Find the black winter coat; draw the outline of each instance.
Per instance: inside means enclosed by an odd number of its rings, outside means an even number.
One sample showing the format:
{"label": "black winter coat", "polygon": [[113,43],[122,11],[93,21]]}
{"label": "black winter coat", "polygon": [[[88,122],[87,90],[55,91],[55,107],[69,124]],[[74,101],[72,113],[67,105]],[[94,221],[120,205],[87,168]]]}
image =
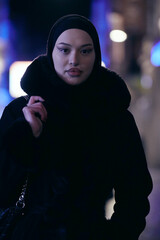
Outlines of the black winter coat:
{"label": "black winter coat", "polygon": [[[0,207],[7,207],[16,203],[27,174],[29,173],[29,180],[27,192],[25,213],[17,224],[10,240],[48,240],[52,239],[59,240],[136,240],[145,227],[145,218],[149,211],[148,197],[152,188],[152,181],[148,170],[145,156],[138,130],[134,119],[128,108],[130,101],[130,95],[124,82],[117,74],[101,67],[98,81],[91,90],[89,84],[76,89],[68,88],[56,84],[52,85],[48,80],[50,76],[46,74],[45,57],[40,57],[33,62],[26,72],[22,80],[22,86],[29,95],[40,95],[46,100],[44,104],[48,112],[48,120],[44,125],[43,132],[39,138],[34,138],[30,126],[25,120],[21,110],[26,104],[25,98],[21,97],[14,100],[5,108],[0,123]],[[115,199],[114,212],[110,220],[105,218],[105,203],[115,189]]]}

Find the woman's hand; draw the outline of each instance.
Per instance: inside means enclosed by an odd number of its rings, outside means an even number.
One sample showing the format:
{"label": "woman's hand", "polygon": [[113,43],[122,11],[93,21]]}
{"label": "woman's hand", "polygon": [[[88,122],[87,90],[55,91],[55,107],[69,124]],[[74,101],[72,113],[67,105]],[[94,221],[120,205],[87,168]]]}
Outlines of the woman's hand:
{"label": "woman's hand", "polygon": [[25,118],[28,123],[30,124],[33,134],[36,138],[39,137],[42,131],[43,127],[43,122],[46,122],[47,118],[47,113],[46,109],[43,104],[44,100],[42,97],[38,96],[31,96],[28,103],[22,110]]}

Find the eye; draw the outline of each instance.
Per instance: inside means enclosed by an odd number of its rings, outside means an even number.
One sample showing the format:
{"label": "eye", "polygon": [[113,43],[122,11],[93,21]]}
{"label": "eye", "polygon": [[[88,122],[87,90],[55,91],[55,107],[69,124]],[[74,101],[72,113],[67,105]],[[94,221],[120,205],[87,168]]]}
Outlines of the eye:
{"label": "eye", "polygon": [[58,48],[58,50],[64,54],[68,54],[69,53],[69,49],[67,48]]}
{"label": "eye", "polygon": [[88,55],[89,54],[94,50],[91,48],[87,49],[82,49],[81,52],[82,55]]}

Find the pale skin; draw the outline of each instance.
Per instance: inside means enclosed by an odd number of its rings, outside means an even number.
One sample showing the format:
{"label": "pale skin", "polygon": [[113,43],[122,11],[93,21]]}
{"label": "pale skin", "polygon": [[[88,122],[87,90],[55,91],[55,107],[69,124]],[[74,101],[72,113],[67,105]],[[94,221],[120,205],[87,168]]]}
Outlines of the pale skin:
{"label": "pale skin", "polygon": [[32,132],[35,138],[39,137],[42,131],[43,127],[43,122],[46,122],[47,118],[47,113],[46,109],[43,104],[44,100],[42,97],[38,96],[31,96],[27,105],[22,109],[24,116],[26,120],[29,124],[31,126]]}
{"label": "pale skin", "polygon": [[[93,42],[91,38],[88,33],[82,30],[78,29],[68,29],[61,34],[58,38],[56,42],[52,53],[52,57],[55,70],[58,76],[62,79],[68,84],[73,85],[77,85],[83,82],[88,78],[92,71],[94,65],[95,59],[95,52]],[[43,128],[43,122],[47,122],[47,113],[46,109],[43,104],[45,100],[39,96],[31,96],[29,101],[27,105],[22,109],[23,113],[26,120],[29,124],[31,126],[32,132],[35,138],[39,137],[42,132]]]}

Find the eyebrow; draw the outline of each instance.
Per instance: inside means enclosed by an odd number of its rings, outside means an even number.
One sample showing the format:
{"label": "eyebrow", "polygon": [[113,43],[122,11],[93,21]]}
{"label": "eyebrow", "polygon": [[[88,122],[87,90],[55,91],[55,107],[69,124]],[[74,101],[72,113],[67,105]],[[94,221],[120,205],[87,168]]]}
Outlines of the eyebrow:
{"label": "eyebrow", "polygon": [[[70,47],[73,46],[69,44],[64,42],[61,42],[57,44],[60,45],[65,45]],[[87,43],[89,44],[84,44],[80,47],[93,46],[93,44],[91,43]]]}

